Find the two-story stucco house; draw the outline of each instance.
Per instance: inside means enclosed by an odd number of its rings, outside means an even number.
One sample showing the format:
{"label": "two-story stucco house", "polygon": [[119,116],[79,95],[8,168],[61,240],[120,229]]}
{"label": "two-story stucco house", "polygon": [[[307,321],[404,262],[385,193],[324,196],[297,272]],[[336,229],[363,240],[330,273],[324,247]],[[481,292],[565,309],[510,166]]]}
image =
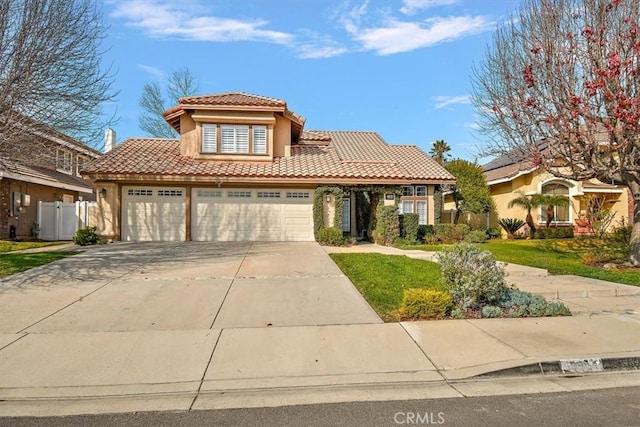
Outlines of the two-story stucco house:
{"label": "two-story stucco house", "polygon": [[[132,138],[124,142],[85,169],[86,175],[95,181],[102,220],[99,233],[114,239],[152,241],[188,240],[207,241],[263,240],[272,241],[314,241],[314,218],[322,217],[325,226],[331,226],[336,215],[331,209],[338,205],[342,207],[340,224],[345,234],[361,237],[369,224],[356,213],[359,201],[358,193],[373,188],[396,188],[395,194],[384,194],[385,203],[399,203],[402,211],[419,213],[421,224],[433,223],[433,191],[436,184],[455,182],[451,175],[416,146],[390,145],[374,132],[330,131],[304,131],[304,117],[291,111],[283,100],[243,93],[224,93],[182,98],[177,106],[165,112],[165,118],[180,135],[179,139]],[[334,188],[325,193],[318,188]],[[338,196],[343,203],[335,203]]]}

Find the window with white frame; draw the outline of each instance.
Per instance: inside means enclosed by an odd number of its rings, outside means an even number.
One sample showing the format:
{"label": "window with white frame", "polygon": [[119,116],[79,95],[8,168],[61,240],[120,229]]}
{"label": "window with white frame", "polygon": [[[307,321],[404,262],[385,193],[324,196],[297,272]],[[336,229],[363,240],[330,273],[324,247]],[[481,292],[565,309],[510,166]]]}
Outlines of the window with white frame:
{"label": "window with white frame", "polygon": [[[551,217],[553,223],[570,222],[570,206],[562,204],[553,204],[555,205],[543,206],[541,208],[541,215],[540,215],[542,222],[546,222],[549,217]],[[542,186],[542,194],[545,195],[555,196],[561,198],[565,198],[569,199],[569,190],[568,186],[558,183],[550,183]]]}
{"label": "window with white frame", "polygon": [[261,125],[252,125],[252,152],[255,154],[267,154],[267,126]]}
{"label": "window with white frame", "polygon": [[250,198],[253,196],[252,195],[251,191],[228,191],[227,193],[227,197],[230,198]]}
{"label": "window with white frame", "polygon": [[217,124],[202,124],[202,153],[213,153],[217,152]]}
{"label": "window with white frame", "polygon": [[426,186],[417,186],[416,189],[416,196],[419,197],[423,197],[427,195],[427,191]]}
{"label": "window with white frame", "polygon": [[346,198],[343,199],[342,224],[342,231],[345,232],[350,232],[351,230],[351,203],[350,199]]}
{"label": "window with white frame", "polygon": [[403,186],[402,188],[403,194],[401,195],[410,197],[414,196],[414,188],[411,186]]}
{"label": "window with white frame", "polygon": [[426,225],[427,223],[427,205],[426,201],[418,201],[416,202],[418,217],[419,215],[419,224],[422,225]]}
{"label": "window with white frame", "polygon": [[220,125],[221,139],[221,153],[234,153],[249,154],[249,125]]}
{"label": "window with white frame", "polygon": [[286,196],[288,199],[309,199],[310,197],[310,193],[306,192],[288,192],[287,191]]}
{"label": "window with white frame", "polygon": [[56,167],[57,170],[66,173],[71,174],[73,169],[72,164],[73,160],[73,156],[71,152],[64,150],[57,150]]}
{"label": "window with white frame", "polygon": [[404,214],[414,213],[414,202],[412,201],[401,201],[398,207],[399,209],[399,214],[403,215]]}

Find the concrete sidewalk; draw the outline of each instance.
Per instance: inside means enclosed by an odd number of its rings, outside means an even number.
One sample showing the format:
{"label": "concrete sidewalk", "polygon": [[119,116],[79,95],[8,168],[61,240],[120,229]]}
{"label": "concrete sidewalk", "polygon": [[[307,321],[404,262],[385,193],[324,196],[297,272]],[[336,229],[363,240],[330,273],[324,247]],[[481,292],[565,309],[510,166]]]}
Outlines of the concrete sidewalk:
{"label": "concrete sidewalk", "polygon": [[[590,374],[584,377],[542,376],[529,379],[476,379],[477,375],[527,364],[565,359],[640,357],[640,295],[633,287],[569,278],[546,277],[539,271],[512,267],[511,279],[540,292],[556,292],[563,300],[585,309],[573,317],[555,318],[453,320],[384,324],[353,294],[351,285],[330,260],[325,250],[314,244],[231,244],[223,246],[197,244],[117,245],[87,252],[0,283],[1,320],[0,347],[0,416],[51,415],[162,410],[185,410],[367,400],[381,400],[561,391],[640,384],[640,372]],[[362,250],[429,258],[432,254],[366,245],[334,250]],[[265,302],[274,291],[278,296],[269,302],[294,293],[300,297],[276,307]],[[92,281],[78,272],[80,261],[92,274]]]}

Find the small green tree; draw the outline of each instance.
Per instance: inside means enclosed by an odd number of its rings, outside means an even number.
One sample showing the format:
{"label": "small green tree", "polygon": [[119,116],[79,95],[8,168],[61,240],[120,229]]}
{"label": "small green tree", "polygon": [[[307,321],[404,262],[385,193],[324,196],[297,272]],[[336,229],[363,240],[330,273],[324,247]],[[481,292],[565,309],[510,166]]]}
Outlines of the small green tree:
{"label": "small green tree", "polygon": [[484,176],[484,172],[481,166],[476,163],[461,159],[455,159],[446,163],[445,167],[456,179],[456,183],[451,187],[452,195],[456,209],[454,223],[457,224],[462,213],[470,213],[477,214],[490,212],[493,208],[494,204]]}

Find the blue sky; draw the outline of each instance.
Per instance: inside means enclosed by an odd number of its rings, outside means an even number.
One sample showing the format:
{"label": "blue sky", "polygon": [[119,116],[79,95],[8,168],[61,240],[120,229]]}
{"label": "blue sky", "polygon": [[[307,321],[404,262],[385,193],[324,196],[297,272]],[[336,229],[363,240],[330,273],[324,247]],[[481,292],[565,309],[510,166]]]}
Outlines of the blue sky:
{"label": "blue sky", "polygon": [[435,139],[444,139],[452,148],[452,156],[474,160],[482,140],[476,129],[476,117],[469,99],[472,65],[481,61],[496,26],[520,5],[517,0],[120,0],[107,0],[102,10],[110,27],[104,46],[109,48],[105,58],[116,74],[115,89],[119,91],[116,113],[121,117],[115,128],[119,141],[144,134],[138,127],[138,103],[144,84],[156,79],[162,82],[171,72],[186,67],[200,79],[200,94],[234,91],[241,91],[284,99],[290,108],[307,119],[305,130],[369,130],[377,132],[391,144],[416,144],[427,152]]}

